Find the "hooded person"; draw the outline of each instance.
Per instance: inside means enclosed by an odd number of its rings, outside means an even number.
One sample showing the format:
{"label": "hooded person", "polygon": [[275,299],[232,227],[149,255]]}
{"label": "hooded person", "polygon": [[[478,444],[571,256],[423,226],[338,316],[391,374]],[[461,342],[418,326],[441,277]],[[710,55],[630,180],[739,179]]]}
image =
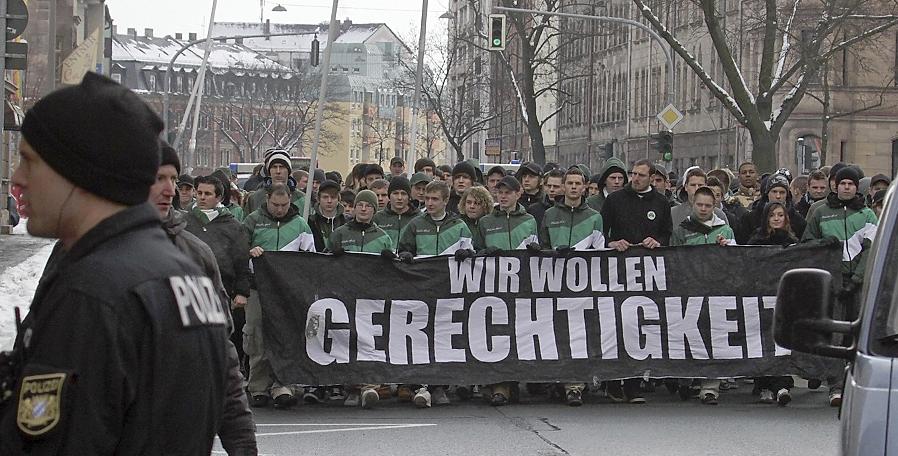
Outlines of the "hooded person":
{"label": "hooded person", "polygon": [[247,197],[244,202],[244,214],[250,214],[265,204],[267,200],[267,194],[266,190],[276,183],[282,183],[286,185],[291,189],[292,195],[292,203],[298,207],[302,214],[305,203],[305,195],[302,189],[297,188],[297,181],[291,176],[292,170],[291,159],[289,153],[280,149],[269,149],[264,156],[264,168],[265,176],[259,189]]}
{"label": "hooded person", "polygon": [[[200,267],[175,247],[160,227],[160,211],[148,202],[151,188],[159,178],[161,119],[138,95],[106,77],[88,71],[80,83],[45,94],[26,114],[21,126],[20,163],[11,177],[30,236],[57,239],[25,318],[19,325],[14,354],[3,356],[4,403],[0,411],[0,455],[119,453],[137,454],[209,454],[222,421],[227,391],[227,311]],[[199,307],[186,283],[209,290]]]}
{"label": "hooded person", "polygon": [[609,194],[622,189],[628,181],[626,168],[624,163],[619,159],[615,157],[610,157],[605,163],[599,174],[599,186],[598,193],[587,198],[586,202],[589,207],[600,213],[606,199]]}
{"label": "hooded person", "polygon": [[225,190],[222,205],[229,210],[238,222],[242,222],[245,217],[245,214],[242,207],[237,203],[239,202],[232,201],[232,191],[233,189],[229,177],[220,169],[218,169],[212,173],[212,176],[218,179],[222,182]]}
{"label": "hooded person", "polygon": [[807,224],[804,218],[794,207],[788,179],[782,174],[773,174],[765,179],[762,187],[764,190],[759,199],[752,203],[752,209],[742,217],[739,228],[736,232],[736,239],[739,244],[746,244],[754,232],[760,227],[765,226],[764,210],[766,205],[773,200],[783,204],[788,213],[792,232],[800,238],[804,232]]}

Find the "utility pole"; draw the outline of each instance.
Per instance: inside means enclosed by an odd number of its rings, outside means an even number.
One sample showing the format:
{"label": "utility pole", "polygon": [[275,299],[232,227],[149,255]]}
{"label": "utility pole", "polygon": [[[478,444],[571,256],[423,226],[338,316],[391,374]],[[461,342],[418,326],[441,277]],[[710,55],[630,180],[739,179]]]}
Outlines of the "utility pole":
{"label": "utility pole", "polygon": [[[315,122],[314,140],[311,154],[309,171],[311,176],[317,167],[318,150],[320,141],[322,123],[325,109],[327,85],[333,44],[336,39],[337,30],[336,17],[338,5],[338,0],[333,0],[332,8],[329,26],[327,46],[325,50],[324,57],[321,68],[321,79],[318,103]],[[309,178],[307,184],[305,191],[305,204],[303,210],[303,218],[308,220],[312,201],[311,195],[312,191],[313,179]]]}
{"label": "utility pole", "polygon": [[[0,106],[0,154],[2,154],[3,161],[2,175],[0,181],[0,209],[0,234],[11,234],[12,227],[8,224],[9,216],[8,197],[11,184],[11,160],[7,158],[9,154],[6,142],[7,135],[5,131],[5,106]],[[0,0],[0,30],[4,31],[2,39],[0,39],[0,76],[4,85],[3,92],[3,102],[5,105],[5,57],[6,53],[7,7],[7,0]]]}
{"label": "utility pole", "polygon": [[426,44],[426,24],[427,18],[428,0],[422,0],[422,9],[419,38],[415,89],[412,104],[412,110],[411,129],[410,130],[411,140],[409,155],[404,162],[413,164],[416,158],[417,134],[417,124],[419,113],[421,94],[421,89],[423,82],[423,64],[424,52]]}
{"label": "utility pole", "polygon": [[[201,104],[204,91],[205,81],[205,74],[208,60],[213,44],[211,39],[217,5],[217,0],[213,0],[212,9],[210,17],[210,21],[207,33],[207,37],[206,48],[197,78],[194,84],[198,86],[197,92],[196,105],[194,113],[192,126],[191,137],[188,143],[188,151],[186,157],[186,170],[188,174],[192,171],[195,160],[196,140],[199,117],[201,109]],[[185,112],[185,120],[187,114]]]}

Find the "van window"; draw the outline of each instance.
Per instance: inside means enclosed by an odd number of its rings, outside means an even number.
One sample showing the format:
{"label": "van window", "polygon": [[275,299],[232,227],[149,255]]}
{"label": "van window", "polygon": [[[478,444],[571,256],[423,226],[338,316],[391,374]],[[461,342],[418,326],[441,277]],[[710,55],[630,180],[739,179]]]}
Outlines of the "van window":
{"label": "van window", "polygon": [[[892,223],[890,236],[883,235],[878,240],[877,250],[887,252],[886,259],[882,264],[883,270],[880,283],[869,283],[870,292],[875,294],[873,319],[871,327],[870,352],[876,354],[885,356],[898,357],[898,281],[893,279],[898,276],[898,249],[896,245],[898,241],[898,224]],[[872,274],[876,265],[871,260],[867,265],[867,274]],[[888,220],[892,215],[884,212],[882,220]],[[880,229],[886,228],[881,222]]]}

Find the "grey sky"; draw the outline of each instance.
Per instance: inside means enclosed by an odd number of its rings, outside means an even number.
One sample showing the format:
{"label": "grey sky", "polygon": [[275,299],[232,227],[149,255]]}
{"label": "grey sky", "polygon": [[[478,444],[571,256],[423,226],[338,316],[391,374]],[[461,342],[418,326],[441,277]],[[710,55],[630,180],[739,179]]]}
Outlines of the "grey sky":
{"label": "grey sky", "polygon": [[[208,23],[213,0],[108,0],[107,4],[112,18],[121,34],[128,27],[136,28],[141,35],[144,28],[152,28],[157,36],[179,32],[196,32],[201,36],[205,35],[204,25]],[[357,23],[385,22],[401,38],[406,39],[416,33],[420,19],[421,0],[340,0],[336,18],[342,20],[348,18]],[[325,23],[330,17],[331,0],[265,0],[265,18],[277,23]],[[260,18],[260,0],[218,0],[216,21],[233,21],[258,22]],[[429,0],[428,25],[429,32],[446,25],[438,17],[448,9],[448,0]],[[280,3],[288,12],[274,12],[270,10]]]}

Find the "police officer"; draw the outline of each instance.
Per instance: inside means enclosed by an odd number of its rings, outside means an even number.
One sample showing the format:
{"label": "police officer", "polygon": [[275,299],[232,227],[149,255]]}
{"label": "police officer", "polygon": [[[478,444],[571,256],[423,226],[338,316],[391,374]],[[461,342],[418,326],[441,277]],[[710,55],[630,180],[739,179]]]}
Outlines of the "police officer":
{"label": "police officer", "polygon": [[226,314],[210,280],[165,237],[156,209],[146,201],[160,163],[159,136],[163,126],[157,115],[132,92],[106,78],[89,72],[80,84],[48,94],[28,112],[22,126],[21,161],[11,181],[22,189],[22,202],[30,235],[59,239],[45,269],[28,314],[15,341],[15,391],[0,413],[0,454],[209,454],[221,420],[226,380]]}

